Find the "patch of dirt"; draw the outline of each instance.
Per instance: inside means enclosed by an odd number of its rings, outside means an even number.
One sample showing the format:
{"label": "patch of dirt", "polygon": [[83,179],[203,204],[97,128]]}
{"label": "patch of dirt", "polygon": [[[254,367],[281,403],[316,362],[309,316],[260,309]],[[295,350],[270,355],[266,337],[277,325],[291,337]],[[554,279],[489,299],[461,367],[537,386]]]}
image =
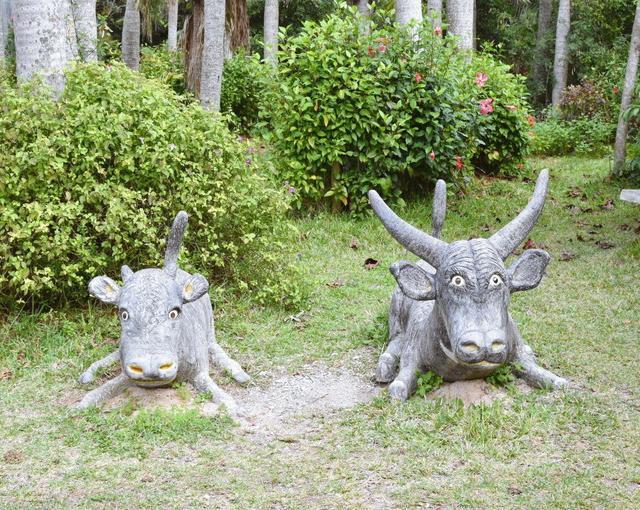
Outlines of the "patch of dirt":
{"label": "patch of dirt", "polygon": [[447,383],[427,395],[426,399],[436,399],[441,398],[447,400],[455,400],[460,399],[463,403],[464,407],[480,404],[488,404],[496,400],[505,396],[505,392],[495,387],[480,378],[479,380],[459,381],[451,383]]}
{"label": "patch of dirt", "polygon": [[322,363],[313,363],[304,366],[294,374],[281,373],[272,378],[268,387],[263,389],[258,387],[233,392],[244,411],[244,416],[240,421],[247,432],[275,436],[283,442],[296,442],[298,437],[314,429],[317,421],[313,418],[323,417],[337,410],[350,408],[374,398],[382,390],[371,383],[346,369],[330,368]]}
{"label": "patch of dirt", "polygon": [[186,400],[182,399],[174,388],[144,388],[135,386],[131,386],[122,393],[108,401],[104,404],[103,408],[110,410],[121,406],[126,402],[130,400],[134,401],[137,407],[148,409],[170,409],[175,406],[180,407],[187,407],[191,404],[192,398]]}

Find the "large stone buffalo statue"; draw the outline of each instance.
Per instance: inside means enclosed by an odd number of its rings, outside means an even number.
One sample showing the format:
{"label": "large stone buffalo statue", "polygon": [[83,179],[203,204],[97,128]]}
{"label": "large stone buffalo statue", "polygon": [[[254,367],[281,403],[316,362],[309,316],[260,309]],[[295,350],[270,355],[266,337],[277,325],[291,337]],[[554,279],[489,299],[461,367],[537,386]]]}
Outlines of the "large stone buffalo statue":
{"label": "large stone buffalo statue", "polygon": [[379,382],[390,382],[389,393],[394,398],[405,401],[415,390],[419,371],[434,371],[446,381],[484,378],[505,363],[514,362],[519,376],[534,387],[560,387],[567,384],[566,380],[539,366],[531,348],[524,342],[508,309],[511,293],[533,289],[539,284],[550,258],[547,252],[537,249],[526,250],[507,269],[503,262],[527,237],[542,212],[548,186],[548,170],[543,170],[538,177],[533,198],[517,217],[488,239],[478,238],[448,243],[438,238],[446,208],[445,182],[438,182],[434,200],[434,235],[430,235],[412,226],[397,216],[374,191],[368,192],[371,206],[389,233],[403,246],[421,259],[416,263],[401,261],[392,265],[390,269],[398,284],[392,296],[389,318],[390,337],[388,345],[378,362],[376,377]]}
{"label": "large stone buffalo statue", "polygon": [[208,292],[208,281],[200,274],[191,275],[177,267],[178,254],[188,222],[188,215],[182,211],[175,218],[167,243],[163,269],[149,268],[134,272],[126,265],[121,268],[122,286],[106,276],[95,277],[89,284],[89,293],[104,302],[116,306],[121,326],[121,336],[118,350],[91,365],[79,380],[83,384],[93,380],[98,369],[120,361],[123,373],[88,393],[77,405],[81,408],[99,404],[121,392],[131,384],[147,388],[170,385],[175,382],[189,381],[199,392],[210,392],[215,402],[224,404],[233,413],[237,407],[232,397],[216,385],[209,375],[209,360],[227,370],[237,382],[246,383],[250,378],[235,360],[230,358],[216,341],[212,307]]}

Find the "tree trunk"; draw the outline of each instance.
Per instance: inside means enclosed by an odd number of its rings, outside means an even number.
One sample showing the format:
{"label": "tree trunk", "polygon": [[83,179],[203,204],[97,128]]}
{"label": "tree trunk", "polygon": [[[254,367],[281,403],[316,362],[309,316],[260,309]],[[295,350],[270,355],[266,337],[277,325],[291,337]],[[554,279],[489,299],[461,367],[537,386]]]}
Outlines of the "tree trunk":
{"label": "tree trunk", "polygon": [[443,0],[428,0],[427,5],[427,17],[434,27],[441,26],[442,22],[442,8]]}
{"label": "tree trunk", "polygon": [[536,40],[535,55],[533,69],[534,97],[536,101],[543,104],[546,102],[547,86],[547,78],[548,46],[553,4],[553,0],[540,0],[538,12],[538,24]]}
{"label": "tree trunk", "polygon": [[458,46],[462,49],[471,51],[474,47],[474,38],[475,0],[447,0],[448,32],[457,37]]}
{"label": "tree trunk", "polygon": [[202,66],[202,49],[204,38],[204,0],[194,0],[191,15],[186,18],[183,33],[183,48],[185,64],[187,88],[199,98],[200,93],[200,85]]}
{"label": "tree trunk", "polygon": [[421,0],[395,0],[396,20],[399,24],[406,25],[413,21],[419,23],[423,22]]}
{"label": "tree trunk", "polygon": [[615,146],[615,151],[614,174],[619,174],[624,166],[626,155],[626,143],[628,124],[624,119],[623,115],[630,105],[633,97],[638,71],[638,64],[640,56],[640,3],[638,1],[634,20],[626,70],[624,85],[621,101],[620,112],[616,133]]}
{"label": "tree trunk", "polygon": [[553,72],[554,76],[554,83],[552,93],[552,104],[555,108],[559,108],[562,98],[563,93],[567,85],[569,48],[568,45],[568,39],[570,28],[570,0],[559,0],[556,34],[554,64]]}
{"label": "tree trunk", "polygon": [[137,5],[137,0],[127,0],[122,31],[122,59],[128,67],[134,70],[139,70],[140,58],[140,43],[141,29],[140,12]]}
{"label": "tree trunk", "polygon": [[216,111],[220,110],[221,89],[224,60],[225,10],[225,0],[204,0],[204,40],[202,58],[202,66],[200,90],[200,100],[203,107],[209,110]]}
{"label": "tree trunk", "polygon": [[0,0],[0,65],[3,65],[3,61],[8,57],[6,53],[9,33],[9,21],[10,17],[9,8],[9,0]]}
{"label": "tree trunk", "polygon": [[279,0],[266,0],[264,14],[264,60],[276,68],[278,60],[277,54],[278,48],[279,9]]}
{"label": "tree trunk", "polygon": [[250,41],[250,22],[248,12],[247,0],[227,0],[226,5],[226,35],[225,35],[228,57],[233,56],[237,49],[242,48],[249,51]]}
{"label": "tree trunk", "polygon": [[84,62],[98,61],[97,48],[97,27],[96,0],[71,0],[71,4],[72,8],[76,34],[78,50],[80,57]]}
{"label": "tree trunk", "polygon": [[168,20],[168,33],[167,46],[169,51],[177,51],[177,35],[178,13],[178,0],[167,0]]}
{"label": "tree trunk", "polygon": [[363,17],[368,19],[370,17],[371,13],[369,5],[369,0],[358,0],[358,9],[360,13]]}
{"label": "tree trunk", "polygon": [[14,28],[16,52],[16,74],[19,82],[24,82],[39,74],[51,88],[55,98],[59,97],[63,93],[65,83],[64,70],[72,56],[73,51],[68,38],[69,23],[66,17],[70,15],[70,6],[66,0],[41,0],[36,4],[31,0],[12,0],[12,13],[14,20]]}

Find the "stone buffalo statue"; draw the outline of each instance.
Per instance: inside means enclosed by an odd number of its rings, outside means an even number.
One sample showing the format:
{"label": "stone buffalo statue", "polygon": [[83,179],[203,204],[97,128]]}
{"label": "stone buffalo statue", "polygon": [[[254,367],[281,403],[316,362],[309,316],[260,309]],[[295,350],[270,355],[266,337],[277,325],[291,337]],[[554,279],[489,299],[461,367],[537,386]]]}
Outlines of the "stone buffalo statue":
{"label": "stone buffalo statue", "polygon": [[415,263],[400,260],[389,268],[398,283],[392,297],[389,318],[390,339],[385,352],[380,356],[376,372],[378,383],[390,382],[389,393],[394,399],[405,400],[415,391],[418,372],[432,370],[446,381],[484,378],[505,363],[515,362],[520,377],[532,386],[557,388],[567,384],[566,380],[537,365],[532,349],[524,342],[508,309],[511,293],[533,289],[539,284],[550,258],[547,252],[537,249],[527,250],[506,269],[504,261],[527,237],[542,212],[548,186],[548,171],[543,169],[537,180],[533,198],[516,218],[488,239],[479,238],[448,243],[438,238],[446,209],[446,194],[444,182],[438,182],[434,199],[434,235],[430,235],[412,226],[397,216],[374,191],[368,192],[371,206],[389,233],[403,246],[422,260]]}
{"label": "stone buffalo statue", "polygon": [[121,270],[122,286],[106,276],[95,277],[89,284],[89,293],[102,301],[117,306],[121,328],[121,336],[118,350],[91,365],[81,376],[80,383],[87,383],[93,380],[98,369],[120,361],[122,373],[86,395],[77,406],[81,408],[99,404],[123,391],[127,386],[156,387],[184,381],[190,382],[199,392],[210,392],[214,402],[224,404],[232,412],[238,409],[233,398],[215,384],[209,374],[209,360],[227,370],[238,383],[246,383],[250,378],[235,360],[230,358],[216,341],[212,307],[208,292],[208,281],[200,274],[191,275],[177,267],[178,255],[188,220],[187,214],[182,210],[175,218],[167,243],[163,269],[149,268],[134,272],[125,264]]}

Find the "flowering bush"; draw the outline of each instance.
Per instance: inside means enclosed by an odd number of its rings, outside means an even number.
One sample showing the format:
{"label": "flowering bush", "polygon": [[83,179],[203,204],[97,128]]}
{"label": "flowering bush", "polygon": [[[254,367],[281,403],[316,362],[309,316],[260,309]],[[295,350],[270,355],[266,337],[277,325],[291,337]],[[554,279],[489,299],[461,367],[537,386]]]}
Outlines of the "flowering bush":
{"label": "flowering bush", "polygon": [[[399,27],[379,13],[372,19],[366,34],[356,13],[343,7],[339,12],[318,23],[307,23],[299,35],[284,39],[277,80],[269,103],[271,130],[266,135],[275,153],[283,178],[296,188],[297,205],[316,204],[326,197],[335,207],[358,210],[366,206],[366,192],[374,187],[389,198],[399,198],[404,191],[416,190],[440,177],[459,183],[473,170],[472,160],[510,164],[525,153],[520,141],[526,145],[526,106],[521,98],[514,97],[520,90],[520,83],[489,55],[480,58],[482,76],[475,75],[476,64],[468,62],[451,39],[438,37],[429,23],[419,28],[419,38],[413,38],[404,27]],[[505,104],[518,106],[518,112],[507,111]],[[493,155],[482,156],[489,149]]]}
{"label": "flowering bush", "polygon": [[529,107],[525,99],[527,94],[523,77],[511,75],[509,66],[500,62],[488,52],[479,52],[473,58],[470,74],[475,85],[479,115],[475,125],[477,144],[473,160],[474,165],[484,172],[510,174],[517,172],[519,167],[527,153],[529,145],[529,134],[532,118],[529,113]]}
{"label": "flowering bush", "polygon": [[[563,94],[560,107],[561,117],[566,120],[573,120],[581,118],[588,118],[599,117],[605,120],[611,121],[613,117],[612,114],[612,109],[604,94],[593,81],[585,80],[578,85],[572,85],[567,87]],[[617,95],[620,89],[615,85],[612,89],[612,94]]]}

